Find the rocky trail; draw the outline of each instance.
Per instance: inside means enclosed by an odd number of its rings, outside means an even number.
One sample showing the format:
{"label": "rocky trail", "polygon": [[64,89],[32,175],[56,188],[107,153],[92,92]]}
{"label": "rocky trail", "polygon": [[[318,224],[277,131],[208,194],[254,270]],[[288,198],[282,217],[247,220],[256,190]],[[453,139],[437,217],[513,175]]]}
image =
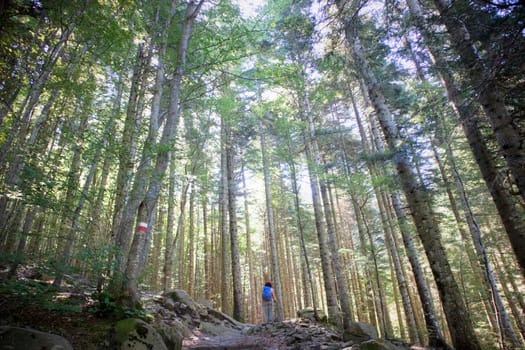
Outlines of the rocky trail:
{"label": "rocky trail", "polygon": [[[85,286],[53,289],[47,281],[36,279],[28,280],[21,279],[10,283],[0,280],[0,350],[7,349],[35,350],[48,349],[73,350],[200,350],[216,349],[225,350],[249,349],[270,350],[333,350],[337,349],[356,350],[398,350],[419,349],[400,341],[379,339],[373,326],[367,323],[357,322],[352,323],[351,337],[344,342],[339,331],[326,324],[314,321],[312,313],[306,312],[300,313],[301,317],[267,324],[244,324],[202,302],[195,302],[184,290],[175,290],[159,295],[147,294],[143,296],[143,312],[118,321],[93,310],[103,311],[93,298],[93,291]],[[110,301],[107,306],[112,306]]]}

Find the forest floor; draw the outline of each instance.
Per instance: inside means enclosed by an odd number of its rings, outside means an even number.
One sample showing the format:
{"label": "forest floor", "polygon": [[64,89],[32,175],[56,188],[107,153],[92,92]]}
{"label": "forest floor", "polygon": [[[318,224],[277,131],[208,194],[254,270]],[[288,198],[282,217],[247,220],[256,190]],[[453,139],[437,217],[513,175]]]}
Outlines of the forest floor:
{"label": "forest floor", "polygon": [[[191,300],[180,299],[174,303],[170,296],[152,295],[145,295],[143,310],[118,310],[116,303],[102,295],[97,296],[94,288],[78,279],[68,285],[59,288],[51,286],[53,279],[35,271],[30,267],[21,268],[16,278],[6,280],[2,273],[7,271],[0,266],[0,326],[26,327],[45,332],[60,335],[69,341],[75,350],[111,350],[111,335],[117,320],[130,317],[161,321],[169,325],[176,320],[188,326],[183,341],[183,350],[238,349],[276,350],[301,349],[317,349],[332,350],[350,348],[352,343],[342,341],[340,333],[326,324],[318,323],[308,318],[299,318],[265,324],[243,324],[218,311],[206,307]],[[198,308],[202,308],[204,317],[199,317]],[[409,349],[408,345],[396,349]]]}
{"label": "forest floor", "polygon": [[[91,350],[108,349],[109,344],[107,340],[109,331],[114,324],[114,320],[98,317],[91,310],[94,301],[86,295],[62,291],[56,292],[55,297],[49,298],[35,295],[35,286],[21,288],[21,283],[17,283],[17,287],[21,289],[17,294],[5,290],[5,284],[0,289],[0,326],[15,326],[24,328],[28,327],[37,330],[60,335],[68,340],[75,350]],[[203,333],[195,329],[190,337],[186,337],[183,342],[183,350],[232,349],[255,349],[264,350],[287,349],[285,336],[259,330],[256,335],[248,335],[245,331],[233,330],[223,334],[217,335]]]}
{"label": "forest floor", "polygon": [[75,296],[68,295],[62,292],[57,294],[57,298],[62,298],[70,303],[75,299],[75,304],[68,304],[73,306],[69,307],[59,302],[55,303],[51,300],[43,300],[39,297],[33,298],[24,291],[15,294],[2,288],[0,295],[0,326],[15,326],[25,328],[30,328],[41,331],[60,335],[67,339],[72,345],[74,349],[83,350],[101,349],[104,345],[100,340],[106,338],[106,333],[114,322],[107,319],[98,318],[88,310],[91,304],[87,298],[83,300]]}
{"label": "forest floor", "polygon": [[[0,273],[0,326],[26,327],[41,331],[59,335],[67,339],[75,350],[98,350],[110,348],[108,335],[116,320],[100,316],[100,309],[93,297],[94,288],[86,285],[80,286],[68,286],[57,288],[51,285],[53,279],[40,275],[32,275],[31,267],[23,270],[16,278],[6,281]],[[263,350],[290,349],[288,333],[295,327],[292,323],[283,322],[264,325],[246,325],[242,329],[232,329],[220,334],[213,334],[202,332],[197,328],[193,329],[191,336],[186,336],[183,342],[183,349],[187,350],[194,349],[198,350],[215,349],[258,349]]]}

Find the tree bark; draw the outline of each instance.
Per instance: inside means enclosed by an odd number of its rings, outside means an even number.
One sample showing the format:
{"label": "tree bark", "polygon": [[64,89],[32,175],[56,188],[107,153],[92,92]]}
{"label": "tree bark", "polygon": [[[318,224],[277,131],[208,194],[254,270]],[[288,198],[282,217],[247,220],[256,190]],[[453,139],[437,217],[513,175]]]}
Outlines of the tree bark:
{"label": "tree bark", "polygon": [[[197,2],[191,1],[187,4],[182,27],[182,32],[178,48],[176,70],[171,86],[170,100],[167,117],[162,135],[159,144],[165,147],[159,147],[157,155],[155,167],[145,195],[139,196],[141,192],[136,192],[139,204],[136,216],[138,222],[135,232],[128,259],[126,270],[126,276],[127,278],[123,292],[124,297],[123,302],[133,306],[140,300],[138,292],[138,279],[142,269],[140,265],[140,255],[146,248],[145,246],[147,239],[146,235],[152,230],[143,226],[149,224],[161,189],[162,179],[168,166],[170,155],[170,147],[165,146],[172,144],[180,117],[180,89],[186,61],[186,52],[192,25],[204,1]],[[133,212],[133,208],[131,208],[127,210]]]}
{"label": "tree bark", "polygon": [[[367,88],[369,96],[377,116],[388,146],[394,153],[393,161],[399,177],[399,181],[407,199],[416,228],[425,249],[435,279],[446,316],[452,338],[455,347],[467,350],[481,350],[461,294],[447,259],[446,254],[441,242],[439,233],[429,199],[429,194],[417,181],[412,166],[409,162],[402,147],[403,144],[377,79],[370,69],[358,36],[354,34],[351,23],[345,21],[345,34],[350,47],[351,53]],[[345,7],[342,2],[337,2],[341,10]]]}
{"label": "tree bark", "polygon": [[[310,293],[305,293],[305,306],[308,306],[310,301],[307,295],[310,295],[315,318],[319,319],[317,299],[314,287],[313,277],[305,241],[304,232],[304,223],[301,214],[301,210],[299,194],[299,189],[297,181],[297,173],[294,159],[290,159],[289,163],[292,183],[292,189],[294,196],[294,203],[296,214],[297,224],[297,228],[299,232],[300,243],[302,255],[302,259],[305,265],[307,279],[303,285],[304,290],[310,290]],[[288,150],[291,150],[291,146],[288,142]]]}
{"label": "tree bark", "polygon": [[[248,190],[246,182],[245,166],[244,160],[241,160],[241,173],[243,190],[244,212],[245,225],[246,243],[246,258],[248,265],[248,279],[249,301],[258,300],[258,291],[256,288],[256,282],[254,264],[253,259],[251,235],[251,231],[249,215]],[[250,322],[256,322],[258,312],[257,312],[259,303],[248,302],[248,313]]]}
{"label": "tree bark", "polygon": [[[480,130],[477,112],[471,105],[464,100],[460,91],[456,86],[454,79],[447,69],[447,63],[440,51],[431,45],[427,45],[436,66],[455,110],[458,115],[465,134],[488,189],[491,194],[516,256],[523,275],[525,276],[525,216],[523,211],[512,197],[500,176]],[[431,34],[426,30],[420,8],[417,2],[410,0],[407,3],[417,26],[426,41],[430,42]],[[460,30],[464,34],[464,29]]]}
{"label": "tree bark", "polygon": [[[459,63],[464,67],[470,81],[470,85],[475,88],[477,99],[485,114],[489,120],[500,150],[514,179],[523,200],[525,200],[525,147],[523,141],[523,134],[524,130],[520,130],[520,123],[509,112],[505,103],[505,97],[499,83],[495,77],[496,73],[490,70],[489,65],[479,53],[467,27],[470,23],[463,23],[469,20],[469,16],[463,16],[460,8],[464,6],[465,1],[457,1],[433,0],[440,13],[440,17],[447,29],[452,43],[461,58]],[[525,257],[525,249],[514,250],[517,256]],[[525,264],[521,264],[522,268],[525,275]],[[524,262],[520,259],[520,264]]]}
{"label": "tree bark", "polygon": [[226,130],[226,168],[227,178],[228,200],[229,227],[230,239],[233,292],[233,318],[243,323],[244,319],[241,269],[238,236],[236,205],[237,186],[235,178],[235,146],[233,143],[233,131],[229,119],[225,122]]}
{"label": "tree bark", "polygon": [[272,196],[270,182],[270,171],[269,159],[267,151],[266,138],[265,132],[263,128],[263,121],[260,121],[259,132],[263,165],[264,180],[267,217],[270,248],[271,260],[271,269],[274,289],[275,289],[277,301],[276,304],[276,320],[284,320],[283,296],[282,289],[279,258],[278,254],[277,241],[272,202]]}

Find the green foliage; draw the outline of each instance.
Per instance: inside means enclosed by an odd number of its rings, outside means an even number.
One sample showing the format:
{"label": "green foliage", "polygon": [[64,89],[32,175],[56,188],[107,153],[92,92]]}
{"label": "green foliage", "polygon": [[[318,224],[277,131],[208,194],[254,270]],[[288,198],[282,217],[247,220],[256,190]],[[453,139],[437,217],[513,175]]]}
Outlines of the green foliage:
{"label": "green foliage", "polygon": [[115,267],[116,261],[113,257],[120,255],[120,250],[113,244],[102,242],[103,243],[83,246],[78,252],[77,259],[84,262],[90,272],[97,276],[102,275],[109,271],[113,271]]}
{"label": "green foliage", "polygon": [[47,310],[70,313],[77,313],[82,311],[82,300],[67,295],[67,293],[63,294],[60,293],[60,289],[49,284],[37,281],[29,280],[23,280],[11,279],[0,285],[0,294],[15,295],[22,303],[39,306]]}
{"label": "green foliage", "polygon": [[134,308],[127,307],[120,303],[117,296],[107,291],[101,291],[93,294],[93,298],[95,299],[95,304],[87,310],[98,317],[119,320],[129,318],[137,318],[146,319],[148,316],[148,312],[138,305]]}

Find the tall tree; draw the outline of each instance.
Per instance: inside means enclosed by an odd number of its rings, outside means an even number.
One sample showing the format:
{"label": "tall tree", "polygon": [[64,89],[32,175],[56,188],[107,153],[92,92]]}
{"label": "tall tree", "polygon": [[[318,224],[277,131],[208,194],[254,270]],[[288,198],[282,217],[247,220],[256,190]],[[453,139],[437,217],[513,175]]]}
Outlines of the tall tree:
{"label": "tall tree", "polygon": [[182,23],[182,31],[178,47],[175,74],[171,82],[171,87],[168,111],[162,135],[158,146],[156,161],[151,180],[148,185],[144,187],[145,193],[141,191],[135,191],[136,200],[125,211],[135,213],[137,225],[130,250],[125,273],[127,278],[124,291],[125,302],[134,305],[139,300],[138,289],[138,278],[141,271],[140,258],[146,242],[146,236],[152,229],[148,229],[154,208],[155,208],[161,187],[162,178],[168,166],[170,153],[169,146],[173,142],[180,115],[180,89],[186,62],[186,53],[192,25],[196,18],[204,1],[191,1],[187,4]]}
{"label": "tall tree", "polygon": [[[273,209],[272,202],[273,204],[270,182],[271,184],[270,171],[270,156],[267,147],[266,134],[264,128],[264,123],[270,120],[260,120],[259,133],[263,166],[266,207],[266,211],[268,228],[271,260],[270,259],[272,277],[277,299],[276,308],[276,320],[284,320],[284,309],[282,304],[283,300],[282,286],[282,282],[280,270],[280,263],[277,244],[277,233],[275,225]],[[269,114],[268,113],[263,117],[268,119]]]}
{"label": "tall tree", "polygon": [[[479,103],[490,122],[501,153],[504,157],[507,165],[522,197],[525,201],[525,147],[523,147],[523,123],[518,120],[518,116],[510,112],[505,96],[505,92],[501,71],[505,71],[505,65],[514,62],[511,56],[523,54],[523,48],[508,44],[516,39],[522,46],[524,40],[521,34],[522,26],[515,16],[523,16],[523,4],[509,7],[506,12],[496,14],[498,9],[496,4],[489,4],[485,6],[472,5],[465,1],[459,1],[435,0],[434,3],[440,14],[441,21],[445,25],[450,36],[451,42],[461,58],[459,62],[465,68],[464,72],[468,77],[470,84],[474,89]],[[486,50],[483,55],[475,40],[482,36],[472,31],[482,29],[476,24],[480,19],[486,20],[488,16],[493,16],[490,28],[497,29],[500,16],[506,19],[505,29],[511,29],[507,31],[490,32],[494,37],[489,45],[482,45],[482,49]],[[512,242],[516,255],[521,257],[525,256],[525,249],[516,242]],[[520,263],[525,275],[525,264],[520,258]],[[522,235],[520,242],[524,241]]]}
{"label": "tall tree", "polygon": [[408,158],[406,152],[401,149],[403,143],[377,78],[370,68],[357,32],[357,23],[350,20],[356,13],[349,14],[344,1],[335,1],[342,14],[346,39],[350,46],[350,51],[361,76],[367,88],[369,97],[376,113],[389,149],[394,153],[392,160],[396,168],[400,183],[406,197],[417,230],[426,252],[440,295],[454,346],[463,349],[481,349],[458,286],[454,278],[442,244],[440,238],[440,233],[435,223],[434,216],[429,199],[429,194],[418,182]]}

